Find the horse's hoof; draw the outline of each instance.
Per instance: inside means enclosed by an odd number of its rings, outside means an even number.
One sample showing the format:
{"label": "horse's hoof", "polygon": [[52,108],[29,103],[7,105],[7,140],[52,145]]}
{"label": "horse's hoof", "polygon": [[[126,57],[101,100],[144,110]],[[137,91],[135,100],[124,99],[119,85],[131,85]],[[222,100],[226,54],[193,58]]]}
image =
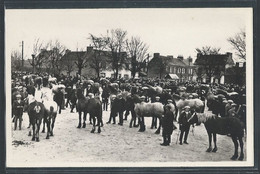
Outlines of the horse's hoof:
{"label": "horse's hoof", "polygon": [[80,123],[77,127],[77,128],[81,128],[81,124]]}
{"label": "horse's hoof", "polygon": [[149,128],[151,129],[155,128],[153,127]]}
{"label": "horse's hoof", "polygon": [[237,159],[240,161],[243,161],[244,157],[244,155],[239,155],[241,156]]}
{"label": "horse's hoof", "polygon": [[92,122],[89,123],[92,125]]}
{"label": "horse's hoof", "polygon": [[45,133],[45,130],[42,130],[42,133]]}
{"label": "horse's hoof", "polygon": [[39,138],[36,138],[36,142],[39,142]]}
{"label": "horse's hoof", "polygon": [[238,155],[234,155],[229,159],[234,160],[236,160],[238,157]]}
{"label": "horse's hoof", "polygon": [[134,125],[134,127],[138,127],[140,125]]}
{"label": "horse's hoof", "polygon": [[83,124],[82,128],[86,128],[86,124]]}
{"label": "horse's hoof", "polygon": [[155,134],[160,134],[160,131],[156,131]]}
{"label": "horse's hoof", "polygon": [[32,141],[35,141],[35,138],[33,136]]}
{"label": "horse's hoof", "polygon": [[29,132],[28,136],[31,136],[31,133]]}
{"label": "horse's hoof", "polygon": [[98,133],[101,133],[101,130],[98,130]]}
{"label": "horse's hoof", "polygon": [[211,152],[212,150],[212,148],[209,148],[205,151],[207,152]]}
{"label": "horse's hoof", "polygon": [[103,127],[104,125],[102,123],[100,127]]}
{"label": "horse's hoof", "polygon": [[91,130],[91,133],[94,133],[94,130]]}
{"label": "horse's hoof", "polygon": [[215,148],[211,151],[213,152],[217,152],[217,150],[219,149]]}
{"label": "horse's hoof", "polygon": [[54,136],[53,133],[50,133],[50,136]]}
{"label": "horse's hoof", "polygon": [[130,125],[129,128],[132,128],[132,125]]}
{"label": "horse's hoof", "polygon": [[49,136],[47,136],[46,139],[49,139]]}

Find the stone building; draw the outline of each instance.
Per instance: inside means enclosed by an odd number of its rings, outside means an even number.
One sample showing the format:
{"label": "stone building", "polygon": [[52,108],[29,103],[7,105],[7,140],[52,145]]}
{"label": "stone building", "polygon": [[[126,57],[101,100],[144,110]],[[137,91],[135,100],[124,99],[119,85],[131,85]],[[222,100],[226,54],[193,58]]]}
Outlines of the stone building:
{"label": "stone building", "polygon": [[148,77],[153,78],[173,78],[173,80],[176,80],[180,82],[191,81],[195,81],[196,79],[196,67],[193,65],[191,56],[190,58],[184,59],[183,56],[177,56],[179,57],[175,58],[172,56],[163,56],[158,53],[154,53],[154,55],[150,62],[148,64],[148,74],[147,72]]}

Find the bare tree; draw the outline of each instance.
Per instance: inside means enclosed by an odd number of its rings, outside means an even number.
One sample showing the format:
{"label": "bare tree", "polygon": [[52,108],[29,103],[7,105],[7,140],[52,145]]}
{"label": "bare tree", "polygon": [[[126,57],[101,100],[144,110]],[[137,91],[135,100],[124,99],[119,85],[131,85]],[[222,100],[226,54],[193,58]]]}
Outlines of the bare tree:
{"label": "bare tree", "polygon": [[14,71],[21,70],[22,66],[22,61],[21,57],[22,57],[21,53],[18,52],[20,51],[14,50],[11,52],[11,67],[12,71]]}
{"label": "bare tree", "polygon": [[216,48],[209,46],[205,46],[203,47],[200,49],[201,48],[196,48],[196,52],[199,54],[206,55],[210,55],[219,54],[221,48]]}
{"label": "bare tree", "polygon": [[63,63],[61,61],[62,56],[65,54],[66,48],[66,47],[61,44],[58,40],[54,41],[50,41],[48,45],[50,50],[47,52],[49,57],[48,58],[48,63],[47,65],[52,68],[52,72],[55,74],[60,74],[60,73],[62,69]]}
{"label": "bare tree", "polygon": [[35,41],[33,45],[33,49],[32,60],[28,62],[33,66],[33,72],[35,71],[35,67],[37,72],[40,72],[44,62],[46,62],[46,57],[48,56],[46,56],[48,44],[44,45],[43,41],[40,41],[39,37],[38,39],[35,39]]}
{"label": "bare tree", "polygon": [[244,29],[239,33],[238,33],[234,36],[233,37],[229,37],[227,40],[233,47],[236,51],[236,53],[240,58],[245,59],[246,59],[246,33]]}
{"label": "bare tree", "polygon": [[148,48],[147,44],[146,44],[138,37],[131,37],[131,39],[130,40],[126,40],[126,48],[128,53],[131,58],[131,74],[133,78],[134,78],[137,72],[140,72],[142,64],[143,64],[146,57],[145,56],[147,52]]}
{"label": "bare tree", "polygon": [[128,32],[121,29],[111,29],[111,30],[107,32],[107,36],[105,38],[107,44],[107,48],[111,53],[110,58],[111,56],[112,68],[115,73],[115,77],[117,80],[118,76],[118,73],[120,68],[122,68],[126,57],[126,54],[123,54],[124,50],[125,52],[125,42],[127,33]]}
{"label": "bare tree", "polygon": [[96,72],[98,79],[100,76],[100,71],[102,68],[102,62],[107,61],[108,60],[104,60],[105,56],[104,50],[106,49],[107,43],[107,39],[101,36],[102,37],[97,37],[92,34],[90,34],[89,41],[90,39],[92,46],[93,44],[93,52],[88,54],[90,55],[89,60],[90,61],[89,63],[90,67],[94,69]]}
{"label": "bare tree", "polygon": [[78,73],[81,77],[82,71],[82,69],[86,67],[88,63],[87,54],[85,50],[84,52],[81,48],[81,52],[80,50],[79,52],[77,47],[76,55],[76,59],[75,63],[78,69]]}

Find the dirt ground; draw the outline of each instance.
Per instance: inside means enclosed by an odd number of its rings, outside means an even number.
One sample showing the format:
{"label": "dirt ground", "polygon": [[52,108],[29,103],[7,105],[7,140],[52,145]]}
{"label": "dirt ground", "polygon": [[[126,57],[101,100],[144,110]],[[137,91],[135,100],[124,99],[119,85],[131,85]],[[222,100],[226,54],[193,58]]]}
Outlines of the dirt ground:
{"label": "dirt ground", "polygon": [[[159,146],[162,141],[162,136],[154,133],[156,129],[150,129],[151,123],[151,118],[145,118],[146,128],[146,132],[138,132],[138,128],[129,128],[130,116],[123,126],[110,124],[105,124],[109,118],[109,111],[104,111],[103,116],[104,126],[101,133],[90,133],[92,126],[87,122],[86,128],[77,129],[78,122],[78,113],[70,113],[70,109],[62,110],[62,113],[57,115],[54,131],[54,137],[50,137],[50,140],[45,139],[47,133],[40,133],[40,142],[31,141],[31,137],[28,136],[29,129],[27,129],[28,123],[28,115],[24,112],[22,130],[13,130],[14,125],[12,123],[12,149],[9,155],[13,165],[22,165],[26,166],[35,165],[52,165],[65,163],[69,165],[81,163],[108,163],[113,162],[117,163],[126,162],[206,162],[232,161],[230,159],[234,152],[234,146],[230,137],[218,135],[217,140],[218,152],[212,153],[205,152],[208,146],[208,137],[204,125],[196,126],[193,131],[191,127],[188,139],[189,144],[180,145],[176,144],[178,129],[174,131],[171,138],[172,142],[170,146]],[[246,143],[245,145],[245,161],[246,159]]]}

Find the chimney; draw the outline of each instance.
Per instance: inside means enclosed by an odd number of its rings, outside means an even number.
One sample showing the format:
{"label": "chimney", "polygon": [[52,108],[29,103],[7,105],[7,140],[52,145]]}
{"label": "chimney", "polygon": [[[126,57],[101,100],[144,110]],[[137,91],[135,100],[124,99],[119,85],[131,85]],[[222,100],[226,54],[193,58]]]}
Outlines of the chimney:
{"label": "chimney", "polygon": [[87,53],[89,53],[93,51],[93,47],[92,46],[88,46],[87,49]]}
{"label": "chimney", "polygon": [[226,52],[226,54],[228,58],[232,58],[232,53],[228,52]]}
{"label": "chimney", "polygon": [[167,58],[169,58],[173,59],[173,56],[171,55],[167,55]]}
{"label": "chimney", "polygon": [[181,60],[183,60],[184,59],[182,55],[178,55],[178,57],[177,58]]}
{"label": "chimney", "polygon": [[159,58],[160,57],[160,53],[154,53],[154,58]]}

